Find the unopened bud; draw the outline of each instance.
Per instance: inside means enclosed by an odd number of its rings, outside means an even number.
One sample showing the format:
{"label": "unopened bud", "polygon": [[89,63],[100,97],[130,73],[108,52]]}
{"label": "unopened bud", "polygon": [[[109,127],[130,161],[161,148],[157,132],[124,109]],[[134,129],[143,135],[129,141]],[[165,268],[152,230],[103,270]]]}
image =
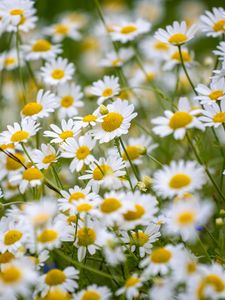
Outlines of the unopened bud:
{"label": "unopened bud", "polygon": [[224,224],[224,222],[222,218],[216,218],[216,225],[219,226],[223,226]]}
{"label": "unopened bud", "polygon": [[149,188],[151,187],[152,182],[152,178],[148,176],[144,176],[142,180],[146,187]]}
{"label": "unopened bud", "polygon": [[143,181],[139,181],[137,184],[138,189],[141,191],[146,192],[147,190],[147,188],[144,182]]}
{"label": "unopened bud", "polygon": [[101,114],[101,115],[105,115],[109,113],[107,112],[109,112],[107,107],[106,106],[102,104],[102,106],[101,104],[99,110]]}

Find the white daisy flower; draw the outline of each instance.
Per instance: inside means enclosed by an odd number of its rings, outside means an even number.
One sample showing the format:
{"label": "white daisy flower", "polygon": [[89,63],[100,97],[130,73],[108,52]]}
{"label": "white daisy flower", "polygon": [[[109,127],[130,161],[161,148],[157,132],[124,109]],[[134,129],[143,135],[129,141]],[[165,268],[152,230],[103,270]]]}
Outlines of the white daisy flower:
{"label": "white daisy flower", "polygon": [[42,38],[35,38],[37,39],[33,39],[28,43],[26,44],[21,46],[22,50],[23,50],[25,59],[29,61],[40,60],[40,59],[47,60],[54,59],[58,54],[62,53],[61,45],[57,44],[55,45],[46,39]]}
{"label": "white daisy flower", "polygon": [[145,258],[145,259],[141,261],[140,266],[142,268],[146,267],[145,268],[144,272],[143,277],[151,275],[158,275],[156,274],[164,275],[169,272],[169,271],[173,265],[177,258],[179,258],[179,254],[181,250],[181,248],[179,244],[175,246],[168,244],[167,245],[153,249],[149,256]]}
{"label": "white daisy flower", "polygon": [[23,173],[20,173],[11,177],[9,181],[10,183],[19,185],[19,189],[22,194],[30,187],[35,187],[41,185],[43,181],[44,177],[44,176],[40,170],[38,168],[34,167],[31,167],[24,170]]}
{"label": "white daisy flower", "polygon": [[143,52],[144,56],[148,59],[156,59],[161,61],[165,59],[168,55],[170,49],[170,45],[166,43],[160,41],[153,37],[151,37],[144,40],[140,43],[140,47]]}
{"label": "white daisy flower", "polygon": [[[4,70],[10,71],[15,69],[18,68],[18,58],[17,54],[16,49],[11,49],[10,51],[2,53],[0,56],[0,68],[1,70],[6,69]],[[24,56],[20,55],[20,65],[23,66],[24,62],[23,57]]]}
{"label": "white daisy flower", "polygon": [[84,104],[81,100],[83,96],[83,94],[81,91],[81,87],[72,83],[65,83],[67,84],[60,85],[58,86],[57,91],[58,100],[59,106],[59,117],[61,118],[72,117],[78,114],[78,108],[82,107],[85,105]]}
{"label": "white daisy flower", "polygon": [[167,26],[166,25],[166,30],[159,28],[155,34],[155,38],[164,43],[165,43],[178,46],[188,42],[189,41],[193,38],[195,33],[197,29],[195,25],[192,25],[192,26],[188,28],[186,23],[187,22],[183,21],[180,23],[176,21],[174,21],[172,27],[171,25]]}
{"label": "white daisy flower", "polygon": [[185,200],[180,200],[176,201],[169,206],[164,212],[167,217],[166,223],[164,225],[165,233],[171,235],[176,235],[174,236],[180,235],[184,242],[189,241],[194,242],[198,236],[197,231],[196,233],[197,226],[202,226],[207,223],[209,218],[213,212],[213,206],[211,202],[207,201],[201,201],[195,197],[192,197]]}
{"label": "white daisy flower", "polygon": [[78,40],[82,37],[81,36],[77,29],[78,29],[76,25],[73,23],[66,20],[62,20],[61,22],[54,24],[51,26],[45,29],[45,33],[50,36],[51,36],[54,42],[60,42],[64,40],[67,37],[73,40]]}
{"label": "white daisy flower", "polygon": [[202,110],[202,115],[199,119],[203,122],[205,126],[211,126],[216,128],[224,124],[225,122],[225,99],[224,99],[220,101],[220,104],[214,103],[211,105],[204,105],[204,110]]}
{"label": "white daisy flower", "polygon": [[61,122],[61,128],[54,124],[51,124],[50,127],[53,130],[51,131],[44,131],[44,136],[52,138],[51,141],[51,143],[61,143],[65,141],[69,138],[75,137],[79,132],[79,128],[77,127],[72,119],[67,120],[69,121],[63,120]]}
{"label": "white daisy flower", "polygon": [[153,188],[158,195],[164,198],[173,197],[177,195],[181,195],[187,192],[192,192],[196,190],[199,190],[206,181],[204,170],[202,166],[198,165],[196,161],[186,161],[180,160],[178,161],[172,161],[169,166],[164,166],[162,170],[156,171],[153,177]]}
{"label": "white daisy flower", "polygon": [[102,158],[101,157],[98,161],[90,163],[90,170],[86,171],[87,175],[83,175],[79,177],[79,179],[84,180],[89,180],[87,185],[92,187],[94,191],[98,191],[100,186],[104,188],[112,188],[117,189],[121,187],[122,185],[121,181],[119,177],[124,176],[126,172],[125,171],[125,165],[122,159],[119,155],[115,149],[115,153],[107,158],[108,159]]}
{"label": "white daisy flower", "polygon": [[78,116],[75,116],[74,118],[76,126],[80,129],[81,128],[85,128],[89,126],[94,126],[98,123],[104,122],[103,121],[104,115],[99,115],[97,111],[96,110],[93,114],[89,114],[82,117]]}
{"label": "white daisy flower", "polygon": [[138,274],[134,273],[126,280],[124,286],[120,288],[120,289],[116,291],[116,294],[117,296],[125,294],[126,298],[126,299],[130,300],[134,299],[139,296],[139,289],[142,285],[143,284],[143,280]]}
{"label": "white daisy flower", "polygon": [[35,120],[39,118],[44,118],[49,116],[58,106],[57,101],[56,103],[56,98],[55,94],[54,94],[49,91],[39,90],[38,92],[36,101],[32,102],[28,102],[23,108],[21,111],[21,116],[25,118],[31,118]]}
{"label": "white daisy flower", "polygon": [[56,85],[64,83],[72,79],[73,75],[75,71],[75,68],[73,64],[68,62],[69,61],[65,58],[60,57],[53,59],[48,62],[47,61],[43,67],[41,67],[41,74],[43,81],[47,84],[52,85]]}
{"label": "white daisy flower", "polygon": [[32,158],[34,162],[38,169],[48,169],[51,164],[57,162],[57,151],[51,145],[47,144],[41,144],[41,150],[37,149],[35,149],[32,153]]}
{"label": "white daisy flower", "polygon": [[161,277],[159,278],[158,276],[157,280],[155,280],[149,291],[149,298],[152,300],[160,300],[171,299],[171,300],[175,298],[175,293],[176,283],[172,281],[170,277],[165,278]]}
{"label": "white daisy flower", "polygon": [[202,28],[203,32],[206,32],[206,35],[209,36],[215,37],[220,36],[225,33],[225,12],[224,8],[220,7],[218,8],[214,7],[212,10],[212,12],[210,11],[206,11],[205,14],[200,17],[202,24]]}
{"label": "white daisy flower", "polygon": [[174,112],[168,110],[164,111],[165,117],[158,117],[151,120],[152,124],[157,125],[151,130],[156,134],[162,137],[169,136],[167,135],[173,134],[175,139],[183,139],[186,133],[187,129],[195,128],[199,129],[203,131],[205,129],[204,126],[196,116],[202,111],[199,109],[193,109],[190,104],[187,98],[181,97],[178,103],[178,111]]}
{"label": "white daisy flower", "polygon": [[78,172],[85,166],[83,165],[88,165],[95,159],[93,155],[92,156],[92,151],[95,146],[96,142],[89,134],[84,135],[86,136],[80,136],[78,140],[77,140],[73,138],[68,138],[61,146],[62,150],[61,157],[68,158],[73,158],[72,163],[71,161],[70,168],[71,172],[77,171]]}
{"label": "white daisy flower", "polygon": [[213,53],[218,56],[219,56],[220,61],[221,60],[224,60],[225,58],[225,42],[220,42],[218,46],[217,45],[217,50],[214,50]]}
{"label": "white daisy flower", "polygon": [[[134,109],[134,105],[133,104],[129,104],[128,101],[118,99],[111,104],[107,105],[108,113],[104,115],[103,120],[101,123],[96,124],[96,125],[90,132],[94,137],[97,141],[98,139],[100,143],[106,143],[115,138],[127,133],[129,128],[131,124],[131,120],[137,116],[137,113],[133,113]],[[99,109],[98,110],[98,114],[100,114]]]}
{"label": "white daisy flower", "polygon": [[196,91],[197,91],[199,95],[194,98],[194,99],[199,101],[202,105],[207,104],[207,105],[211,105],[218,101],[223,100],[225,99],[225,86],[223,82],[221,81],[212,81],[209,87],[206,85],[200,84],[196,87]]}
{"label": "white daisy flower", "polygon": [[99,97],[97,102],[99,105],[103,103],[106,100],[110,98],[112,98],[120,92],[119,78],[114,76],[105,76],[104,75],[103,80],[99,80],[93,83],[92,87],[90,90],[91,93]]}
{"label": "white daisy flower", "polygon": [[38,287],[36,291],[34,292],[38,294],[40,291],[41,297],[42,297],[46,296],[51,290],[60,289],[61,291],[70,292],[72,293],[78,286],[77,282],[75,281],[79,278],[78,277],[79,272],[73,267],[71,266],[64,269],[65,270],[56,269],[52,269],[48,271],[48,272],[40,277],[38,281]]}
{"label": "white daisy flower", "polygon": [[[163,70],[168,71],[168,70],[172,70],[176,65],[180,65],[181,64],[181,60],[179,50],[178,51],[177,47],[171,47],[171,48],[169,51],[168,55],[165,59],[165,62],[163,66]],[[181,52],[184,64],[189,68],[195,64],[194,59],[194,53],[189,51],[186,47],[181,48]]]}
{"label": "white daisy flower", "polygon": [[134,56],[134,52],[132,48],[120,48],[118,52],[119,53],[112,52],[108,53],[105,58],[101,60],[100,65],[100,66],[105,67],[120,67],[122,66],[129,60]]}
{"label": "white daisy flower", "polygon": [[35,120],[29,119],[22,119],[20,124],[16,122],[12,125],[14,126],[8,125],[7,128],[9,130],[3,131],[0,135],[0,143],[8,144],[10,143],[14,143],[16,144],[22,142],[27,142],[29,138],[35,135],[39,130],[39,124],[34,121]]}
{"label": "white daisy flower", "polygon": [[74,300],[94,299],[103,300],[109,300],[111,297],[111,293],[108,287],[100,286],[98,286],[94,284],[89,286],[84,290],[80,291],[79,293],[74,296]]}
{"label": "white daisy flower", "polygon": [[0,299],[15,300],[20,296],[25,299],[32,299],[32,289],[34,285],[37,280],[38,276],[37,272],[35,270],[34,265],[27,257],[23,257],[14,260],[1,266],[0,290]]}
{"label": "white daisy flower", "polygon": [[0,2],[0,14],[1,18],[7,18],[8,23],[9,23],[6,29],[9,32],[15,32],[19,29],[20,31],[27,32],[34,28],[36,23],[37,19],[38,18],[33,15],[37,12],[34,8],[34,2],[29,0],[14,0],[10,1],[4,0]]}
{"label": "white daisy flower", "polygon": [[124,21],[118,24],[115,24],[110,32],[111,37],[113,41],[118,41],[122,43],[127,43],[125,42],[131,41],[135,39],[139,36],[150,31],[151,25],[150,23],[144,20],[140,19],[134,22]]}

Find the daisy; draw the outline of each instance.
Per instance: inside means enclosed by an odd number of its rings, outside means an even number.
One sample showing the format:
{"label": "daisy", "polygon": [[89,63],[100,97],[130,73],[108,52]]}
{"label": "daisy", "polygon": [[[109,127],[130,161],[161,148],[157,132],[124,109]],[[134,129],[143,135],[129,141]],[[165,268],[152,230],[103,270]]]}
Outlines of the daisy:
{"label": "daisy", "polygon": [[135,39],[139,36],[146,33],[150,31],[151,25],[150,23],[144,20],[140,19],[136,20],[138,21],[133,22],[123,21],[119,24],[115,24],[110,32],[111,37],[113,41],[118,41],[122,43],[126,43]]}
{"label": "daisy", "polygon": [[53,130],[51,131],[44,131],[44,136],[52,138],[51,141],[51,143],[61,143],[65,141],[69,138],[75,137],[79,132],[79,128],[75,125],[73,120],[71,119],[67,120],[69,121],[63,120],[61,122],[61,128],[54,124],[51,124],[50,127]]}
{"label": "daisy", "polygon": [[196,91],[197,91],[199,95],[194,98],[194,99],[199,101],[202,105],[207,104],[207,105],[211,105],[218,101],[223,100],[225,99],[225,86],[223,82],[219,81],[212,81],[209,87],[205,85],[201,84],[198,84],[197,88],[196,86]]}
{"label": "daisy", "polygon": [[66,83],[62,85],[58,85],[57,92],[59,107],[59,117],[61,118],[72,117],[78,114],[78,110],[77,109],[84,106],[84,104],[81,100],[83,96],[83,94],[81,91],[81,87],[72,83]]}
{"label": "daisy", "polygon": [[61,195],[62,193],[63,198],[59,199],[58,200],[59,209],[63,211],[64,212],[75,208],[75,203],[80,200],[84,200],[88,202],[89,200],[89,202],[93,201],[94,202],[98,201],[99,197],[96,193],[92,192],[91,193],[91,188],[87,186],[84,188],[82,188],[76,185],[72,188],[70,188],[68,192],[63,190],[61,190]]}
{"label": "daisy", "polygon": [[148,59],[156,59],[161,61],[167,57],[170,49],[170,45],[166,43],[160,41],[153,37],[151,37],[146,39],[141,42],[140,47],[143,52],[144,56]]}
{"label": "daisy", "polygon": [[156,134],[162,137],[169,136],[167,135],[173,134],[175,139],[183,139],[186,133],[186,129],[196,128],[204,131],[204,125],[200,122],[200,118],[195,117],[202,111],[199,109],[193,109],[190,104],[187,98],[181,97],[178,104],[178,111],[174,112],[168,110],[164,111],[165,117],[158,117],[151,120],[152,124],[157,125],[151,130]]}
{"label": "daisy", "polygon": [[[150,288],[149,293],[149,299],[154,300],[176,299],[175,298],[175,293],[176,283],[172,281],[170,277],[164,278],[160,277],[160,279],[158,276],[157,280],[155,280],[152,287]],[[190,299],[192,299],[191,297]]]}
{"label": "daisy", "polygon": [[[181,60],[179,51],[178,51],[177,47],[171,47],[167,57],[165,58],[165,62],[163,68],[165,71],[171,70],[176,66],[181,64]],[[194,65],[195,64],[194,60],[194,56],[193,52],[191,52],[185,47],[183,47],[181,51],[182,56],[184,64],[187,66],[185,67],[190,67]]]}
{"label": "daisy", "polygon": [[202,24],[202,28],[203,32],[206,32],[206,35],[209,36],[215,37],[220,36],[225,33],[225,11],[222,7],[216,8],[215,7],[212,9],[212,13],[211,11],[206,11],[205,14],[200,17]]}
{"label": "daisy", "polygon": [[95,146],[96,142],[89,134],[84,135],[86,136],[80,136],[78,140],[77,140],[73,138],[68,138],[65,143],[64,142],[61,146],[62,150],[61,157],[68,158],[73,158],[72,163],[71,161],[70,168],[71,172],[77,171],[78,172],[85,166],[83,165],[88,165],[91,163],[90,162],[94,161],[94,156],[92,155],[92,151]]}
{"label": "daisy", "polygon": [[38,18],[33,15],[37,12],[36,11],[33,6],[34,6],[34,2],[29,0],[14,0],[10,1],[4,0],[0,2],[0,15],[2,19],[7,18],[8,24],[7,28],[5,29],[9,32],[15,32],[19,29],[20,31],[27,32],[34,28],[36,23],[37,19]]}
{"label": "daisy", "polygon": [[111,293],[108,287],[100,286],[98,286],[94,284],[89,286],[84,290],[80,291],[79,293],[74,296],[74,300],[94,299],[103,300],[109,300],[111,297]]}
{"label": "daisy", "polygon": [[172,27],[171,25],[167,26],[166,25],[166,30],[159,28],[155,34],[155,38],[161,42],[177,46],[179,46],[191,40],[196,32],[196,26],[194,25],[188,28],[186,23],[187,22],[183,21],[180,23],[176,21],[174,21]]}
{"label": "daisy", "polygon": [[23,143],[27,142],[29,138],[35,135],[39,130],[39,124],[34,121],[35,120],[29,119],[22,119],[20,124],[16,122],[12,125],[14,126],[8,125],[7,128],[9,130],[3,131],[0,135],[0,143],[4,143],[7,144],[11,143],[15,143],[15,144],[23,142]]}
{"label": "daisy", "polygon": [[78,277],[79,272],[73,267],[71,266],[64,269],[65,270],[56,269],[52,269],[48,271],[48,272],[40,277],[38,281],[38,288],[35,293],[37,293],[41,292],[41,297],[43,297],[53,289],[59,289],[62,291],[66,292],[70,292],[72,293],[78,286],[77,282],[75,281],[79,278]]}
{"label": "daisy", "polygon": [[96,110],[93,114],[89,114],[82,117],[78,116],[75,116],[74,118],[76,126],[80,129],[81,128],[85,128],[89,126],[92,127],[99,123],[103,122],[104,115],[99,115],[97,111]]}
{"label": "daisy", "polygon": [[103,103],[106,100],[110,98],[112,98],[120,92],[119,78],[114,76],[105,76],[104,75],[103,80],[99,80],[93,83],[92,87],[90,91],[93,95],[95,95],[99,97],[97,102],[99,105]]}
{"label": "daisy", "polygon": [[38,275],[34,268],[34,264],[27,258],[23,257],[14,260],[8,263],[1,266],[0,277],[0,299],[15,300],[20,296],[25,299],[32,299],[32,288],[38,277]]}
{"label": "daisy", "polygon": [[201,188],[206,181],[206,177],[205,176],[203,167],[199,165],[194,161],[185,161],[181,160],[179,161],[172,161],[169,166],[164,166],[162,170],[156,171],[153,177],[153,188],[158,195],[164,198],[173,197],[177,195],[181,195],[187,192],[192,192]]}
{"label": "daisy", "polygon": [[134,56],[134,52],[132,48],[120,48],[118,52],[119,53],[112,52],[108,53],[105,58],[101,60],[100,65],[100,66],[105,67],[120,67],[122,66],[129,60]]}
{"label": "daisy", "polygon": [[51,36],[54,42],[60,42],[66,38],[67,37],[73,40],[78,40],[82,37],[81,36],[77,29],[78,29],[76,25],[73,23],[67,20],[62,20],[61,22],[54,24],[46,29],[45,32],[47,35]]}
{"label": "daisy", "polygon": [[224,99],[220,101],[220,105],[216,103],[214,103],[211,105],[204,105],[204,110],[202,110],[202,115],[199,119],[203,122],[205,126],[208,126],[216,128],[224,124],[225,120],[225,99]]}
{"label": "daisy", "polygon": [[141,261],[140,266],[142,268],[146,267],[145,268],[143,276],[155,275],[159,274],[161,275],[165,275],[170,269],[173,265],[179,255],[181,248],[179,244],[175,246],[168,244],[167,245],[160,247],[154,248],[148,257]]}
{"label": "daisy", "polygon": [[40,59],[44,60],[48,60],[53,59],[59,54],[62,53],[61,45],[57,44],[55,45],[46,39],[42,38],[35,38],[37,39],[32,39],[29,43],[21,46],[22,50],[23,50],[25,59],[29,61],[40,60]]}
{"label": "daisy", "polygon": [[124,286],[115,292],[117,296],[124,294],[125,294],[126,298],[126,299],[131,300],[139,296],[139,289],[142,285],[143,279],[142,279],[137,275],[139,274],[134,273],[126,280]]}
{"label": "daisy", "polygon": [[[18,66],[18,58],[17,54],[16,49],[11,49],[9,52],[5,52],[1,54],[0,58],[1,64],[1,70],[6,69],[4,70],[10,71],[16,69]],[[20,64],[22,67],[23,63],[23,57],[21,54],[20,59]]]}
{"label": "daisy", "polygon": [[57,162],[57,153],[55,149],[51,145],[41,144],[41,150],[37,149],[34,150],[32,154],[32,158],[34,162],[38,169],[48,169],[50,165],[56,162]]}
{"label": "daisy", "polygon": [[21,116],[25,118],[31,118],[35,120],[39,118],[44,118],[49,116],[58,106],[57,101],[56,103],[56,98],[55,94],[54,94],[49,91],[39,90],[38,92],[36,101],[27,103],[23,108],[21,111]]}
{"label": "daisy", "polygon": [[64,83],[72,79],[73,75],[75,71],[75,68],[73,64],[68,62],[69,61],[65,58],[64,60],[62,57],[60,57],[53,59],[48,62],[47,61],[43,67],[41,67],[41,75],[45,83],[51,85],[56,85]]}
{"label": "daisy", "polygon": [[112,188],[116,189],[120,188],[122,184],[120,179],[118,178],[125,175],[125,165],[121,158],[117,152],[116,149],[114,153],[114,154],[110,156],[106,159],[105,158],[101,158],[97,161],[90,164],[90,170],[85,171],[87,174],[79,177],[79,179],[84,180],[89,180],[87,185],[92,187],[94,191],[98,192],[100,185],[104,188]]}
{"label": "daisy", "polygon": [[164,213],[167,217],[167,221],[164,225],[165,232],[170,235],[176,235],[174,236],[180,235],[183,241],[190,241],[192,242],[196,240],[198,235],[197,234],[196,229],[198,226],[202,226],[207,223],[209,218],[213,212],[213,206],[211,202],[205,201],[201,201],[194,197],[190,199],[184,200],[180,200],[176,201],[166,209]]}
{"label": "daisy", "polygon": [[[111,104],[107,105],[107,107],[108,113],[104,115],[103,120],[101,123],[96,124],[96,126],[90,132],[94,137],[97,141],[98,139],[100,143],[106,143],[115,138],[127,133],[129,128],[131,124],[131,120],[137,116],[137,113],[133,113],[134,109],[134,108],[133,104],[128,104],[128,101],[119,99],[117,100]],[[99,113],[99,108],[98,110],[98,115]]]}
{"label": "daisy", "polygon": [[29,188],[29,186],[33,188],[33,187],[40,186],[42,183],[44,179],[44,175],[43,174],[38,168],[34,167],[30,167],[26,169],[21,173],[17,175],[12,176],[9,181],[13,184],[19,184],[19,189],[22,194]]}
{"label": "daisy", "polygon": [[38,297],[34,299],[38,299],[43,300],[54,299],[67,300],[71,300],[72,298],[71,299],[71,294],[69,292],[65,292],[65,291],[59,288],[51,288],[48,293],[47,293],[45,297],[42,298]]}

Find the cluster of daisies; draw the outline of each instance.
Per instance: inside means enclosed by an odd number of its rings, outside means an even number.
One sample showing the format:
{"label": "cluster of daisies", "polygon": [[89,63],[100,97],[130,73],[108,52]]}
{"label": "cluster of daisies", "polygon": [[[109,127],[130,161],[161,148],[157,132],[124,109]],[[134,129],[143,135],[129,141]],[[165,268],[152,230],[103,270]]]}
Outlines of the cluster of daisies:
{"label": "cluster of daisies", "polygon": [[[0,105],[1,109],[0,136],[0,300],[98,300],[131,299],[170,300],[225,300],[224,237],[225,211],[224,177],[225,171],[225,26],[225,9],[215,8],[208,11],[197,1],[178,7],[183,22],[176,21],[164,28],[159,28],[165,12],[163,0],[136,0],[132,13],[123,1],[93,1],[93,14],[76,11],[61,13],[53,24],[38,22],[36,3],[31,0],[0,0],[0,32],[5,50],[0,53]],[[195,50],[201,42],[207,44],[210,37],[217,42],[216,50],[207,49],[195,61]],[[68,59],[73,53],[76,52],[76,59]]]}

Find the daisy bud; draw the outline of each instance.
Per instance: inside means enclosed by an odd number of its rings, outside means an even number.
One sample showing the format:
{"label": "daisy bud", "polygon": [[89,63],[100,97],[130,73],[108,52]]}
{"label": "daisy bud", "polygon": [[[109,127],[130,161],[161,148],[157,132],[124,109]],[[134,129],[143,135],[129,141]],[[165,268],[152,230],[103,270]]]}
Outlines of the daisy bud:
{"label": "daisy bud", "polygon": [[101,115],[105,115],[109,113],[107,112],[109,112],[107,107],[105,105],[101,104],[99,108],[100,108],[100,111]]}
{"label": "daisy bud", "polygon": [[138,189],[143,192],[146,192],[147,190],[145,183],[141,181],[140,180],[137,184]]}
{"label": "daisy bud", "polygon": [[219,226],[223,226],[224,224],[224,222],[222,218],[216,218],[216,225]]}
{"label": "daisy bud", "polygon": [[208,66],[212,66],[214,63],[213,59],[210,57],[206,57],[204,60],[204,65]]}
{"label": "daisy bud", "polygon": [[151,178],[148,176],[144,176],[143,179],[143,181],[146,187],[149,188],[151,187],[152,182],[152,178]]}

